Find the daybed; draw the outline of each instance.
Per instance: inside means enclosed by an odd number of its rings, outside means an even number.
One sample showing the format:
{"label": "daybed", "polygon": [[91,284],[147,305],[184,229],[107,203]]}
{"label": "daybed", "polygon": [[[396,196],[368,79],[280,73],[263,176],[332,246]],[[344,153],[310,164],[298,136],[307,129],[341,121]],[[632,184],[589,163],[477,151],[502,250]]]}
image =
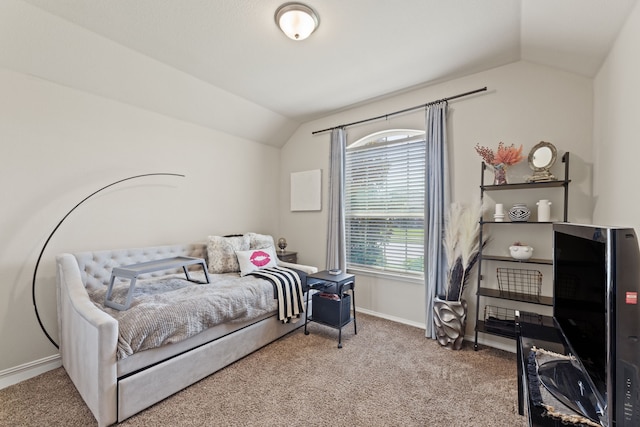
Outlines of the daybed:
{"label": "daybed", "polygon": [[[127,352],[132,346],[123,344],[116,312],[91,298],[93,293],[103,292],[109,284],[113,267],[179,256],[205,258],[210,272],[211,285],[191,285],[215,287],[219,280],[229,280],[266,282],[266,280],[249,275],[241,277],[237,272],[220,273],[236,247],[225,246],[229,238],[210,236],[207,243],[63,254],[57,256],[58,307],[60,350],[63,366],[98,422],[98,426],[107,426],[125,419],[211,374],[303,325],[305,320],[284,322],[278,319],[277,303],[247,319],[235,320],[209,327],[190,337],[176,342],[169,338],[159,347]],[[179,271],[152,273],[138,281],[135,291],[148,289],[154,283],[180,276]],[[233,237],[250,243],[250,250],[274,242],[270,236],[249,233],[241,237]],[[314,267],[278,262],[277,265],[299,270],[309,274],[318,270]],[[132,308],[117,314],[123,316],[132,313],[139,295],[134,294]],[[221,248],[215,242],[222,244],[223,252],[215,252]],[[191,274],[198,275],[196,268]]]}

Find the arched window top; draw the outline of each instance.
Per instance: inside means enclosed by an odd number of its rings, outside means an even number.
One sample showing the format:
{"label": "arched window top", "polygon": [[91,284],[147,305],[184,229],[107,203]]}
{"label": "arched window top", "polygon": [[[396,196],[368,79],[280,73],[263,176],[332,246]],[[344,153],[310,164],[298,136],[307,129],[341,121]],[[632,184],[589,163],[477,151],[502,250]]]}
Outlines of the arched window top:
{"label": "arched window top", "polygon": [[356,141],[348,146],[347,150],[370,148],[399,143],[406,143],[424,140],[425,132],[424,130],[409,129],[392,129],[376,132],[366,136]]}

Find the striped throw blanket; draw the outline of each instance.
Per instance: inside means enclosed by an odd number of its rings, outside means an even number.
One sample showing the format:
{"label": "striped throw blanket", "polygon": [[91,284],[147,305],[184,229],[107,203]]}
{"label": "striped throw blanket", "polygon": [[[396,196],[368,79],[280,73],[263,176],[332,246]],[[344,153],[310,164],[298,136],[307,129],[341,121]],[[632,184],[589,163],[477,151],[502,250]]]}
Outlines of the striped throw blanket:
{"label": "striped throw blanket", "polygon": [[270,281],[273,284],[276,297],[278,301],[278,310],[279,320],[284,323],[295,322],[299,319],[304,311],[302,283],[300,277],[296,271],[282,267],[271,267],[254,271],[248,274]]}

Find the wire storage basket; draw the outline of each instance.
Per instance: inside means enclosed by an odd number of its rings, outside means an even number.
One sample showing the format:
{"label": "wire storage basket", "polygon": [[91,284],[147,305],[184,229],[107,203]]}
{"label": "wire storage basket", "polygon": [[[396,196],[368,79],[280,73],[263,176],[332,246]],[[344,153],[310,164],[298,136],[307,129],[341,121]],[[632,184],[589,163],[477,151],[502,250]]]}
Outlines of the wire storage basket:
{"label": "wire storage basket", "polygon": [[544,322],[543,321],[543,317],[541,314],[537,313],[520,311],[519,315],[521,323],[522,322],[523,322],[531,324],[543,326]]}
{"label": "wire storage basket", "polygon": [[541,292],[542,282],[542,273],[538,270],[503,268],[497,268],[497,274],[498,286],[501,293],[507,296],[518,296],[525,299],[535,301],[539,301]]}
{"label": "wire storage basket", "polygon": [[[515,338],[516,332],[515,326],[516,318],[515,309],[506,308],[497,306],[487,305],[484,308],[484,318],[485,330],[498,335]],[[529,323],[542,325],[542,316],[538,313],[519,311],[520,320]]]}
{"label": "wire storage basket", "polygon": [[484,310],[484,317],[485,329],[489,332],[504,336],[515,337],[515,310],[507,308],[489,305],[485,305]]}

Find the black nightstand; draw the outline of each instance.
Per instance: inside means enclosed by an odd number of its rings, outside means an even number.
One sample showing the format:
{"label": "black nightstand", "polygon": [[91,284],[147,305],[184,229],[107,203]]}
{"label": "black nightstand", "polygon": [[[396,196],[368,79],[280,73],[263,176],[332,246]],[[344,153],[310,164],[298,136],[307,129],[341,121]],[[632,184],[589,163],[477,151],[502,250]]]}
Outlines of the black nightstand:
{"label": "black nightstand", "polygon": [[278,259],[284,262],[297,263],[297,252],[276,250],[277,255]]}
{"label": "black nightstand", "polygon": [[[310,320],[339,330],[338,344],[338,348],[342,348],[341,336],[342,332],[342,328],[353,321],[354,325],[354,333],[357,334],[355,299],[355,276],[352,274],[342,273],[334,276],[327,271],[321,271],[316,273],[308,275],[306,279],[306,285],[307,289],[305,311],[305,335],[308,335],[307,325]],[[309,296],[312,290],[320,291],[312,296],[313,303],[312,305],[313,313],[311,317],[308,315],[309,311]],[[329,294],[327,298],[320,295],[320,293]],[[353,318],[351,315],[351,305],[353,302]]]}

